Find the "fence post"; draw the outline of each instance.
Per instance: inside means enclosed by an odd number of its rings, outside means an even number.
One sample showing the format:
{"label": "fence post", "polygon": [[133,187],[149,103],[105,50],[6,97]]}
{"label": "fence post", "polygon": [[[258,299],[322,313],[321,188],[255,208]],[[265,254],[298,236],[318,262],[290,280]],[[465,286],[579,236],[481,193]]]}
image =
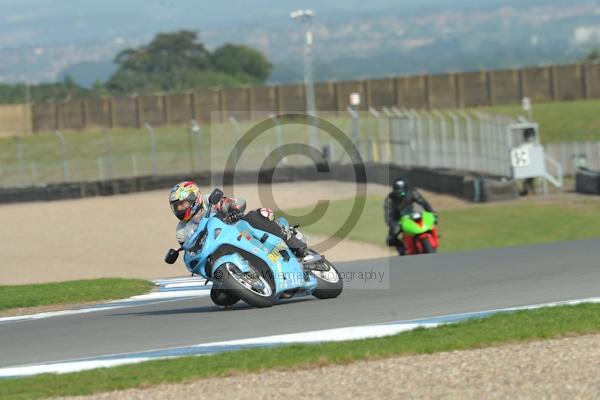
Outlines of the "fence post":
{"label": "fence post", "polygon": [[482,157],[482,167],[486,173],[490,173],[489,145],[489,134],[487,121],[483,118],[481,113],[476,112],[476,117],[478,121],[479,128],[480,134],[479,133],[480,145],[480,153]]}
{"label": "fence post", "polygon": [[157,175],[157,155],[156,136],[155,131],[152,126],[148,123],[146,122],[144,125],[149,134],[149,138],[151,147],[151,153],[152,171],[152,175],[155,176]]}
{"label": "fence post", "polygon": [[430,75],[426,75],[423,77],[424,83],[425,102],[425,106],[427,110],[431,110],[431,92]]}
{"label": "fence post", "polygon": [[255,120],[255,115],[254,94],[254,89],[251,85],[246,88],[247,102],[248,118],[251,122]]}
{"label": "fence post", "polygon": [[409,111],[414,117],[413,127],[416,129],[416,147],[415,151],[417,152],[417,166],[425,166],[425,155],[423,135],[423,128],[422,117],[416,110],[412,109]]}
{"label": "fence post", "polygon": [[194,121],[193,119],[190,128],[186,131],[188,131],[188,146],[187,146],[189,154],[189,167],[190,173],[191,175],[194,171],[194,157],[195,147],[193,142],[194,142]]}
{"label": "fence post", "polygon": [[448,113],[453,121],[453,128],[454,150],[454,159],[453,163],[452,163],[457,170],[461,167],[460,163],[461,159],[460,142],[460,134],[458,117],[449,110]]}
{"label": "fence post", "polygon": [[283,99],[281,93],[281,87],[278,85],[272,89],[274,92],[276,110],[279,114],[280,113],[284,112],[283,107]]}
{"label": "fence post", "polygon": [[525,70],[521,68],[521,69],[518,70],[519,84],[519,93],[520,98],[519,100],[526,96],[528,90],[527,89],[527,82],[526,77]]}
{"label": "fence post", "polygon": [[37,164],[35,161],[31,161],[30,165],[31,167],[31,183],[33,184],[37,182],[38,182],[39,177],[38,174]]}
{"label": "fence post", "polygon": [[583,99],[588,99],[590,98],[590,94],[588,76],[588,69],[586,64],[582,63],[581,65],[580,63],[582,89]]}
{"label": "fence post", "polygon": [[[196,152],[195,156],[196,162],[196,170],[201,173],[203,159],[202,154],[202,148],[203,150],[202,142],[202,128],[195,119],[191,119],[191,126],[190,131],[195,135],[196,143]],[[210,152],[210,147],[209,150]]]}
{"label": "fence post", "polygon": [[462,111],[458,111],[459,115],[460,115],[464,118],[466,122],[467,138],[467,149],[468,167],[469,171],[475,171],[474,162],[474,153],[473,155],[474,150],[473,135],[472,123],[471,119],[467,113],[461,110]]}
{"label": "fence post", "polygon": [[456,73],[458,74],[454,74],[455,80],[455,88],[456,94],[455,92],[457,108],[464,108],[464,95],[463,82],[463,78],[462,74]]}
{"label": "fence post", "polygon": [[104,181],[105,180],[104,169],[104,164],[103,159],[100,155],[98,158],[97,156],[98,173],[98,177],[100,181]]}
{"label": "fence post", "polygon": [[217,94],[218,94],[219,114],[219,121],[221,122],[225,122],[225,114],[227,110],[225,110],[226,106],[226,96],[225,91],[221,88],[219,88]]}
{"label": "fence post", "polygon": [[352,119],[352,135],[353,141],[355,145],[359,152],[360,154],[360,138],[359,121],[359,117],[358,113],[352,106],[348,106],[347,111],[350,115]]}
{"label": "fence post", "polygon": [[162,99],[163,111],[163,115],[164,125],[168,126],[172,124],[171,102],[168,94],[165,94],[161,95]]}
{"label": "fence post", "polygon": [[391,151],[391,135],[390,118],[394,116],[394,112],[393,112],[387,107],[383,107],[382,109],[385,114],[386,114],[387,120],[386,127],[387,125],[387,132],[383,135],[385,135],[384,144],[385,148],[386,160],[390,164],[392,160]]}
{"label": "fence post", "polygon": [[196,93],[192,91],[192,92],[189,93],[190,115],[192,119],[192,120],[196,120],[198,117],[197,102]]}
{"label": "fence post", "polygon": [[[412,134],[415,129],[414,117],[408,110],[404,109],[401,112],[397,107],[393,107],[392,110],[396,116],[408,118],[407,130],[402,132],[401,136],[398,141],[398,134],[393,139],[400,143],[394,143],[395,146],[401,145],[400,150],[396,152],[392,151],[392,154],[400,154],[401,163],[402,161],[405,166],[414,166],[416,162],[414,153],[416,150],[413,145],[414,142],[412,138]],[[391,129],[390,127],[390,140],[392,140]]]}
{"label": "fence post", "polygon": [[112,166],[114,161],[113,154],[113,148],[112,137],[110,133],[107,129],[103,128],[102,132],[105,138],[105,149],[106,157],[108,161],[107,171],[107,175],[108,179],[112,179]]}
{"label": "fence post", "polygon": [[339,83],[337,82],[333,82],[334,100],[336,116],[340,116],[343,110],[341,108],[341,104],[339,90]]}
{"label": "fence post", "polygon": [[380,154],[381,154],[379,146],[381,142],[382,132],[382,126],[380,118],[381,118],[380,113],[372,107],[369,107],[369,113],[376,119],[377,127],[377,136],[376,140],[373,140],[374,133],[371,137],[371,150],[374,163],[380,161]]}
{"label": "fence post", "polygon": [[434,151],[433,138],[434,122],[432,117],[430,113],[426,111],[422,111],[427,121],[427,137],[426,135],[427,141],[427,150],[428,154],[427,159],[427,167],[430,168],[434,167]]}
{"label": "fence post", "polygon": [[279,161],[285,164],[287,163],[287,159],[285,158],[283,153],[282,150],[282,133],[281,126],[276,114],[272,113],[271,112],[270,117],[273,121],[275,125],[275,131],[276,147]]}
{"label": "fence post", "polygon": [[550,92],[550,97],[552,101],[556,101],[558,98],[558,89],[556,73],[556,66],[551,66],[546,68],[550,69],[549,70]]}
{"label": "fence post", "polygon": [[495,104],[495,84],[493,71],[488,71],[486,72],[486,76],[488,95],[488,102],[490,106],[494,106]]}
{"label": "fence post", "polygon": [[241,138],[241,129],[239,123],[235,117],[229,115],[228,119],[234,126],[234,130],[236,134],[236,143],[234,144],[235,156],[235,161],[239,160],[240,155],[239,153],[239,149],[237,145],[239,142]]}
{"label": "fence post", "polygon": [[62,129],[62,115],[60,103],[57,100],[52,103],[54,107],[55,124],[55,128],[58,129]]}
{"label": "fence post", "polygon": [[88,121],[89,109],[87,101],[85,99],[81,101],[81,115],[82,129],[86,129],[88,125]]}
{"label": "fence post", "polygon": [[143,124],[144,117],[143,114],[143,110],[142,101],[140,96],[135,96],[137,97],[134,97],[135,110],[136,114],[136,124],[138,128],[142,128]]}
{"label": "fence post", "polygon": [[131,158],[132,164],[133,173],[134,177],[140,176],[139,175],[139,170],[138,166],[137,157],[135,154],[131,154]]}
{"label": "fence post", "polygon": [[68,151],[66,141],[62,132],[58,130],[54,131],[55,135],[57,135],[61,143],[62,154],[63,158],[63,172],[64,182],[70,182],[70,169],[68,155]]}
{"label": "fence post", "polygon": [[23,145],[20,137],[16,136],[15,139],[17,146],[17,155],[19,167],[19,177],[21,182],[20,185],[24,187],[24,174],[25,174],[24,170],[23,149]]}
{"label": "fence post", "polygon": [[449,168],[449,163],[447,163],[447,153],[448,149],[447,142],[447,130],[446,123],[444,115],[437,110],[435,110],[434,113],[440,120],[440,124],[442,139],[442,148],[441,152],[442,163],[442,167]]}
{"label": "fence post", "polygon": [[112,128],[116,128],[117,124],[116,107],[116,100],[112,98],[108,98],[110,99],[106,99],[108,105],[109,123],[109,127]]}

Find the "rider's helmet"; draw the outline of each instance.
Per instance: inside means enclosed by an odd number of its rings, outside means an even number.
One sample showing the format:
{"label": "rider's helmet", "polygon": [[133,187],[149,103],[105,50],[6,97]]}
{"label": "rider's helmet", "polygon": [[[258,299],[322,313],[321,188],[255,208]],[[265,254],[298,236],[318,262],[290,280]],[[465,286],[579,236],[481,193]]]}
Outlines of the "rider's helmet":
{"label": "rider's helmet", "polygon": [[169,200],[172,211],[178,219],[187,222],[203,208],[203,197],[197,184],[192,181],[184,181],[175,185],[170,191]]}
{"label": "rider's helmet", "polygon": [[395,197],[399,199],[404,199],[404,197],[408,194],[409,190],[409,185],[407,180],[403,178],[398,178],[396,179],[395,179],[392,185],[392,192]]}

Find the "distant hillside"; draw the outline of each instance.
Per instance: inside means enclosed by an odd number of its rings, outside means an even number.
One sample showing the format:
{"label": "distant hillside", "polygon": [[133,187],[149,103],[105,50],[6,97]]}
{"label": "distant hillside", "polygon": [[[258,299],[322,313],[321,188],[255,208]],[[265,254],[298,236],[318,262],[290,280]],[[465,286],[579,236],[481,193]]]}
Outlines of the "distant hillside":
{"label": "distant hillside", "polygon": [[[321,1],[309,0],[301,5],[315,9],[314,62],[316,80],[338,79],[432,72],[512,67],[524,65],[576,61],[596,46],[600,47],[600,2],[591,0],[422,0],[418,2],[403,0],[335,0]],[[0,5],[0,81],[48,81],[62,77],[65,69],[81,63],[111,60],[119,50],[146,42],[156,33],[184,29],[198,30],[207,47],[212,49],[226,42],[246,44],[263,52],[275,65],[269,82],[289,82],[302,80],[303,26],[289,18],[289,12],[300,7],[296,0],[231,0],[224,2],[201,0],[110,0],[82,3],[77,0],[3,0]]]}

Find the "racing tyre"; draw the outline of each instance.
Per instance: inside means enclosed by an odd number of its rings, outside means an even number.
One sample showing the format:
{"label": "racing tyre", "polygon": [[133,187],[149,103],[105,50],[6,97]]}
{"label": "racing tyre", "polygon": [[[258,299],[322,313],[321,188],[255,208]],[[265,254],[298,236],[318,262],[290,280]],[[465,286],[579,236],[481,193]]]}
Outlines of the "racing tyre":
{"label": "racing tyre", "polygon": [[436,253],[436,247],[435,249],[428,238],[423,238],[421,241],[423,248],[424,255],[425,254],[431,254]]}
{"label": "racing tyre", "polygon": [[235,264],[227,262],[221,265],[215,270],[214,277],[220,281],[223,289],[252,306],[261,308],[270,307],[275,303],[275,291],[268,278],[259,272],[255,267],[250,264],[251,272],[242,272]]}
{"label": "racing tyre", "polygon": [[338,297],[341,293],[343,289],[343,281],[339,274],[339,273],[331,263],[325,259],[323,259],[323,265],[329,268],[324,271],[311,270],[311,272],[315,277],[318,283],[317,287],[312,294],[317,298],[322,299],[329,299]]}
{"label": "racing tyre", "polygon": [[212,288],[210,292],[210,296],[213,302],[218,306],[226,306],[224,307],[232,306],[238,302],[241,299],[231,292],[223,289],[216,288]]}

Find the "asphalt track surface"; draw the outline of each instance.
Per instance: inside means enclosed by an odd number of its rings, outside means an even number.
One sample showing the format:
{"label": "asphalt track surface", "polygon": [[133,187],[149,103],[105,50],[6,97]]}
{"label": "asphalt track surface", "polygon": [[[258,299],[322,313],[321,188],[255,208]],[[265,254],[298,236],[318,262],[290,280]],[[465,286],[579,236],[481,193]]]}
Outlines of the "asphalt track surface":
{"label": "asphalt track surface", "polygon": [[[267,309],[252,309],[240,303],[228,312],[214,306],[208,297],[184,299],[134,307],[99,311],[90,313],[0,324],[0,367],[44,363],[89,357],[274,335],[432,317],[451,314],[600,296],[600,239],[435,255],[342,263],[337,266],[345,273],[371,271],[384,274],[383,283],[373,282],[375,289],[347,288],[338,299],[320,300],[307,297],[289,301]],[[363,287],[364,282],[354,281],[348,286]]]}

